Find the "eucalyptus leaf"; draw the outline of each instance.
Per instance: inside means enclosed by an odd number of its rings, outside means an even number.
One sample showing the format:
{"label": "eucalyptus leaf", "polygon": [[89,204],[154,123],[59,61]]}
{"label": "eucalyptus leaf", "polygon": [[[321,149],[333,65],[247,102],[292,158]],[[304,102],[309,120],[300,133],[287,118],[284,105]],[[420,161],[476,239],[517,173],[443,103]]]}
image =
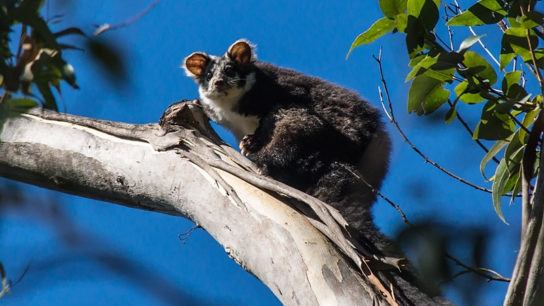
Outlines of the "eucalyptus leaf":
{"label": "eucalyptus leaf", "polygon": [[408,113],[416,112],[419,115],[428,114],[432,113],[448,100],[450,92],[442,87],[443,82],[427,76],[425,75],[419,75],[413,80],[409,90],[408,105]]}
{"label": "eucalyptus leaf", "polygon": [[25,112],[34,107],[38,106],[37,102],[31,99],[27,98],[13,98],[9,99],[0,104],[0,120],[2,120],[11,117],[17,116]]}
{"label": "eucalyptus leaf", "polygon": [[453,105],[448,111],[446,114],[445,119],[446,124],[450,124],[456,117],[457,113],[455,105]]}
{"label": "eucalyptus leaf", "polygon": [[507,183],[510,176],[506,163],[504,159],[502,159],[496,169],[494,177],[494,181],[492,187],[492,196],[493,204],[495,211],[498,216],[504,223],[508,224],[505,219],[502,212],[502,205],[501,201],[503,193],[504,188]]}
{"label": "eucalyptus leaf", "polygon": [[47,82],[36,82],[37,87],[39,91],[44,99],[44,103],[43,105],[45,108],[53,110],[58,111],[57,103],[52,91]]}
{"label": "eucalyptus leaf", "polygon": [[521,77],[521,71],[511,71],[513,72],[509,72],[505,73],[502,83],[502,90],[505,95],[508,95],[508,91],[510,87],[514,84],[518,84]]}
{"label": "eucalyptus leaf", "polygon": [[427,55],[420,59],[419,59],[417,63],[412,70],[407,76],[405,80],[405,82],[409,81],[420,73],[420,70],[429,68],[430,67],[436,63],[438,59],[438,56],[434,57],[432,57]]}
{"label": "eucalyptus leaf", "polygon": [[485,167],[489,161],[499,153],[510,141],[511,140],[499,140],[495,142],[495,143],[489,150],[483,158],[480,164],[480,172],[483,178],[490,182],[491,178],[488,179],[486,175],[485,174]]}
{"label": "eucalyptus leaf", "polygon": [[472,6],[467,10],[461,14],[455,16],[446,23],[446,25],[451,26],[472,26],[488,24],[494,24],[498,22],[503,19],[506,14],[505,10],[500,2],[496,0],[481,0]]}
{"label": "eucalyptus leaf", "polygon": [[473,138],[476,139],[499,140],[508,138],[513,133],[515,129],[515,125],[513,121],[508,114],[502,114],[496,111],[497,103],[494,101],[488,101],[485,105],[482,110],[482,114],[481,119],[476,128],[474,132]]}
{"label": "eucalyptus leaf", "polygon": [[485,98],[480,95],[478,91],[478,93],[471,93],[466,89],[469,87],[469,83],[466,79],[464,81],[458,84],[454,89],[454,91],[461,101],[472,104],[481,102],[485,100]]}
{"label": "eucalyptus leaf", "polygon": [[403,13],[402,13],[395,15],[395,26],[398,31],[402,32],[406,32],[407,25],[408,21],[408,15]]}
{"label": "eucalyptus leaf", "polygon": [[405,12],[407,8],[407,0],[380,0],[379,2],[381,10],[386,17],[393,18],[397,15]]}
{"label": "eucalyptus leaf", "polygon": [[391,19],[384,17],[375,22],[369,29],[356,37],[349,50],[346,56],[346,60],[353,50],[355,48],[362,45],[370,43],[382,36],[393,30],[395,26],[395,21]]}
{"label": "eucalyptus leaf", "polygon": [[520,56],[526,61],[531,59],[527,37],[529,37],[532,46],[538,46],[538,39],[532,30],[530,30],[523,28],[517,28],[511,27],[505,31],[501,40],[501,51],[499,59],[500,63],[500,70],[504,69],[512,60],[516,55]]}
{"label": "eucalyptus leaf", "polygon": [[526,12],[526,14],[522,16],[520,22],[521,26],[527,29],[529,29],[540,26],[543,24],[544,20],[544,14],[541,13],[533,10],[531,11]]}
{"label": "eucalyptus leaf", "polygon": [[463,41],[460,46],[458,51],[456,52],[461,52],[468,49],[469,48],[481,39],[481,38],[487,36],[484,34],[482,35],[478,35],[470,36]]}
{"label": "eucalyptus leaf", "polygon": [[427,31],[433,30],[438,20],[439,16],[438,8],[440,4],[440,0],[408,0],[407,3],[408,14],[414,17],[416,17],[422,27]]}
{"label": "eucalyptus leaf", "polygon": [[496,83],[497,79],[497,75],[495,71],[491,65],[484,58],[478,54],[472,51],[465,51],[463,63],[467,68],[476,68],[482,70],[473,75],[478,78],[479,81],[485,80],[489,80],[489,87]]}

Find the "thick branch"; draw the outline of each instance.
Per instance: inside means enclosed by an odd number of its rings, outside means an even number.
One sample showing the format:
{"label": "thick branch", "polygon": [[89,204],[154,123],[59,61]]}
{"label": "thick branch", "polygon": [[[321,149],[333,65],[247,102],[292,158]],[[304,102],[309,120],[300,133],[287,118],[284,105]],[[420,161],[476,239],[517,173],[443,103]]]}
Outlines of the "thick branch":
{"label": "thick branch", "polygon": [[[112,202],[131,207],[187,217],[209,232],[233,259],[264,282],[284,304],[333,305],[405,303],[395,299],[397,293],[384,292],[392,285],[376,278],[368,266],[370,258],[363,258],[367,273],[364,277],[353,263],[357,261],[353,246],[342,235],[342,217],[315,199],[302,199],[321,220],[309,219],[279,200],[281,196],[273,196],[269,192],[275,192],[301,199],[290,187],[281,185],[274,187],[271,180],[258,181],[254,166],[215,136],[201,112],[194,108],[189,114],[175,109],[184,105],[178,104],[170,108],[161,119],[162,129],[158,124],[135,125],[97,120],[37,110],[6,122],[0,135],[0,176],[81,196]],[[191,130],[169,125],[170,116],[188,116],[181,119]],[[247,182],[266,185],[268,193]],[[350,258],[344,257],[330,241],[339,246]],[[331,240],[325,238],[315,227],[325,231]],[[435,303],[431,298],[423,297],[425,303]],[[420,292],[417,297],[420,302],[423,296]]]}

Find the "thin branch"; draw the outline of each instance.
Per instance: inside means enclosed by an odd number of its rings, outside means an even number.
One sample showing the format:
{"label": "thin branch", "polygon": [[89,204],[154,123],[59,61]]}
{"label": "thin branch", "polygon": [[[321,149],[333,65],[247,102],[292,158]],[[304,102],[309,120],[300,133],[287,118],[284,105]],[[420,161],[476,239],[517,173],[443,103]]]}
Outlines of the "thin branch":
{"label": "thin branch", "polygon": [[[475,133],[472,130],[458,112],[456,112],[456,117],[458,120],[463,126],[471,136]],[[489,150],[479,139],[475,139],[475,141],[487,154],[489,151]],[[498,164],[501,162],[495,157],[493,157],[492,160]],[[448,104],[451,106],[449,107],[453,107],[453,103],[448,99]]]}
{"label": "thin branch", "polygon": [[102,34],[107,31],[112,30],[118,29],[129,25],[137,21],[142,17],[145,15],[161,2],[161,0],[156,0],[152,3],[145,9],[136,15],[116,25],[102,24],[104,25],[97,26],[97,30],[96,30],[93,35],[98,36]]}
{"label": "thin branch", "polygon": [[527,133],[529,134],[530,132],[530,130],[526,127],[510,112],[508,112],[509,117],[523,130]]}
{"label": "thin branch", "polygon": [[185,232],[178,235],[178,239],[185,245],[186,242],[193,232],[199,228],[201,228],[200,225],[196,224],[195,225]]}
{"label": "thin branch", "polygon": [[344,166],[343,167],[344,169],[348,171],[356,178],[370,188],[373,193],[377,195],[384,200],[394,208],[398,211],[402,218],[404,223],[410,226],[413,226],[408,219],[406,215],[402,210],[399,205],[396,204],[391,200],[384,195],[366,180],[363,176],[356,173],[352,171],[348,168]]}
{"label": "thin branch", "polygon": [[[445,257],[451,260],[458,265],[464,267],[466,270],[458,273],[451,278],[452,280],[460,275],[471,272],[486,278],[490,281],[494,280],[499,281],[508,282],[511,280],[504,277],[497,272],[487,268],[474,268],[470,266],[463,263],[458,259],[446,252]],[[402,218],[404,223],[413,228],[414,227],[400,207],[399,205],[398,205],[381,193],[369,183],[367,182],[365,178],[351,171],[347,168],[344,168],[349,171],[359,180],[365,184],[370,188],[372,192],[379,196],[398,211]]]}
{"label": "thin branch", "polygon": [[[478,39],[478,42],[480,45],[488,55],[495,63],[496,65],[500,67],[500,63],[499,62],[490,51],[484,44],[481,40],[482,39]],[[463,12],[460,7],[457,1],[458,0],[454,0],[456,10],[455,14],[462,14]],[[472,26],[468,26],[469,30],[474,36],[478,36],[476,32],[474,30]],[[446,5],[447,7],[447,4],[443,4]]]}
{"label": "thin branch", "polygon": [[[453,37],[453,32],[451,28],[451,26],[447,26],[448,33],[450,45],[450,50],[453,51],[454,51]],[[442,2],[444,5],[444,13],[445,15],[446,23],[448,22],[450,17],[448,13],[448,5],[443,2]]]}
{"label": "thin branch", "polygon": [[[381,57],[381,48],[378,57],[374,56],[372,57],[378,62],[381,79],[387,99],[389,108],[389,114],[392,122],[403,139],[410,147],[428,163],[432,165],[441,171],[445,173],[451,177],[461,182],[478,190],[484,191],[492,194],[491,190],[477,185],[468,181],[468,180],[462,178],[447,170],[429,158],[416,147],[408,138],[399,125],[395,118],[394,114],[391,100],[386,81],[385,80],[382,66]],[[381,102],[383,107],[386,106],[382,96]]]}
{"label": "thin branch", "polygon": [[535,33],[538,36],[542,39],[544,40],[544,33],[539,30],[536,27],[532,29]]}
{"label": "thin branch", "polygon": [[458,259],[447,253],[446,252],[446,257],[454,262],[458,265],[464,268],[468,271],[472,272],[478,275],[488,279],[490,281],[495,281],[510,282],[510,279],[505,277],[494,271],[486,268],[475,268],[467,265],[458,260]]}

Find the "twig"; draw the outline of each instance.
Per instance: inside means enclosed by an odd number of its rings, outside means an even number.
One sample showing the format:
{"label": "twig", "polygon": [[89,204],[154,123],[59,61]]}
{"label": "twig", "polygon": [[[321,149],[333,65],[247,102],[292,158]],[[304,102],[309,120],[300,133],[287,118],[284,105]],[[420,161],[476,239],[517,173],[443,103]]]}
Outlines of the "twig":
{"label": "twig", "polygon": [[[500,63],[483,43],[480,38],[479,40],[478,38],[478,42],[480,45],[488,55],[495,63],[496,65],[500,67]],[[458,0],[454,0],[456,12],[450,9],[450,10],[456,14],[462,14],[463,12],[460,7],[457,1]],[[474,36],[478,36],[474,30],[472,26],[468,26],[469,30]],[[449,6],[448,5],[444,3],[445,6]]]}
{"label": "twig", "polygon": [[133,17],[126,20],[116,25],[102,24],[104,25],[97,26],[97,30],[93,34],[94,36],[98,36],[109,30],[113,30],[124,27],[133,23],[137,21],[142,17],[148,13],[150,11],[157,5],[158,5],[161,0],[155,0],[154,2],[145,9]]}
{"label": "twig", "polygon": [[[447,26],[448,33],[449,37],[450,45],[450,50],[453,51],[454,51],[453,37],[453,32],[451,28],[451,26]],[[444,10],[446,22],[446,24],[448,20],[449,22],[449,17],[450,17],[448,13],[448,6],[443,1],[444,6]]]}
{"label": "twig", "polygon": [[[456,117],[463,126],[471,136],[475,133],[472,130],[458,112],[456,113]],[[475,141],[487,154],[489,151],[489,150],[479,139],[475,139]],[[493,157],[492,160],[498,164],[501,162],[495,157]],[[453,104],[448,98],[448,103],[452,108]]]}
{"label": "twig", "polygon": [[178,238],[182,243],[184,246],[186,242],[190,236],[196,229],[200,228],[200,226],[199,224],[195,224],[195,225],[185,232],[178,235]]}
{"label": "twig", "polygon": [[523,130],[527,133],[529,134],[530,132],[530,130],[526,127],[510,112],[508,112],[509,117]]}
{"label": "twig", "polygon": [[[467,270],[456,273],[451,279],[451,280],[463,274],[471,272],[486,278],[490,281],[494,280],[499,281],[509,282],[511,280],[504,277],[497,272],[487,268],[474,268],[467,265],[463,263],[458,259],[446,252],[445,254],[446,258],[450,259],[458,265],[463,267]],[[358,179],[365,184],[370,188],[372,192],[379,196],[398,211],[402,218],[404,223],[413,228],[414,228],[413,224],[409,221],[407,217],[400,207],[391,200],[385,196],[381,193],[369,183],[367,182],[365,178],[357,174],[345,167],[345,169],[349,171]]]}
{"label": "twig", "polygon": [[[489,193],[493,192],[489,189],[485,188],[472,183],[467,180],[460,177],[447,170],[429,158],[418,149],[408,138],[399,125],[395,118],[394,114],[391,100],[387,85],[384,76],[381,59],[381,47],[378,57],[374,56],[372,57],[378,62],[381,79],[387,99],[389,108],[389,114],[392,122],[403,139],[410,147],[428,163],[432,165],[441,171],[445,173],[451,177],[461,182],[478,190],[484,191]],[[380,97],[381,99],[382,106],[385,107],[383,97]]]}
{"label": "twig", "polygon": [[464,268],[468,271],[469,271],[486,278],[490,281],[494,280],[495,281],[510,282],[510,279],[505,277],[494,271],[486,268],[475,268],[467,265],[458,260],[458,259],[447,253],[446,252],[445,256],[456,264]]}
{"label": "twig", "polygon": [[406,215],[402,210],[399,205],[396,204],[391,200],[384,195],[366,180],[363,176],[356,173],[352,171],[348,168],[344,166],[342,167],[349,172],[356,178],[362,182],[368,187],[370,188],[373,193],[377,195],[384,200],[394,208],[398,211],[402,218],[404,223],[410,226],[413,226],[408,219]]}

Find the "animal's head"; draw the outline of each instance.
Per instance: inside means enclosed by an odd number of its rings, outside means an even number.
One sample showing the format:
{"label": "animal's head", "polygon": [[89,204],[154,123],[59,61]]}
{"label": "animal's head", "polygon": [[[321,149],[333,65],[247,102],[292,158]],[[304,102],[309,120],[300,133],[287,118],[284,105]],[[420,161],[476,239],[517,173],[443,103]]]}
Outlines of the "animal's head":
{"label": "animal's head", "polygon": [[254,81],[254,76],[252,73],[253,64],[256,58],[253,47],[248,41],[241,39],[232,44],[224,55],[220,57],[212,56],[202,52],[194,52],[185,59],[183,65],[187,75],[195,80],[199,85],[199,90],[201,94],[211,99],[220,99],[223,97],[238,96],[250,89]]}

